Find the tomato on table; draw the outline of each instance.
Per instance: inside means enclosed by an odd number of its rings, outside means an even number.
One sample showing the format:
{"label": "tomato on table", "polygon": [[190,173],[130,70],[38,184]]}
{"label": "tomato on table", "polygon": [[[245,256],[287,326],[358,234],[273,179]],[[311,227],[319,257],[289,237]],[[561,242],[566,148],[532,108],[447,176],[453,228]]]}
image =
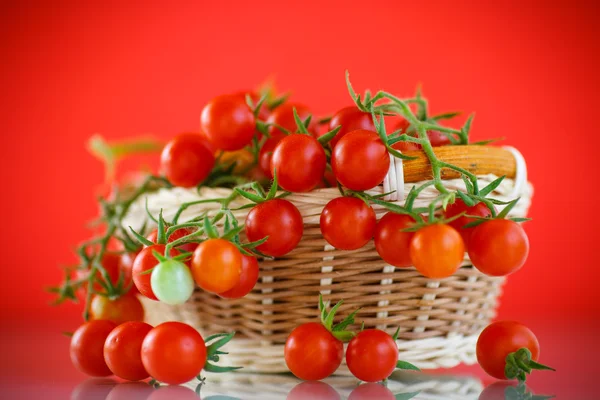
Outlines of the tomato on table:
{"label": "tomato on table", "polygon": [[343,356],[343,343],[339,340],[320,323],[306,323],[299,326],[292,331],[286,342],[284,350],[286,364],[292,373],[299,378],[306,380],[320,380],[329,376],[335,372],[341,364]]}
{"label": "tomato on table", "polygon": [[323,179],[327,163],[326,154],[321,144],[312,136],[304,134],[291,134],[280,141],[275,148],[272,156],[271,165],[271,172],[273,176],[277,175],[277,180],[280,187],[287,191],[296,192],[307,192],[315,188]]}
{"label": "tomato on table", "polygon": [[357,378],[365,382],[377,382],[388,378],[396,368],[398,360],[399,354],[398,348],[393,338],[385,332],[377,329],[368,329],[358,333],[349,343],[346,352],[346,362],[351,373]]}
{"label": "tomato on table", "polygon": [[249,241],[253,242],[268,237],[265,243],[258,246],[257,250],[267,255],[275,257],[279,257],[284,255],[295,249],[302,237],[304,228],[302,216],[297,208],[290,202],[284,199],[274,199],[255,205],[248,214],[245,221],[245,232]]}
{"label": "tomato on table", "polygon": [[414,232],[404,232],[404,229],[410,228],[416,222],[411,216],[389,212],[381,218],[377,224],[374,235],[374,239],[375,247],[378,253],[384,261],[393,266],[403,268],[412,266],[412,262],[410,256],[410,244],[414,236]]}
{"label": "tomato on table", "polygon": [[365,130],[355,130],[345,135],[336,145],[332,152],[331,163],[336,179],[344,186],[351,190],[360,191],[371,189],[381,184],[389,169],[390,161],[389,154],[386,147],[379,137],[377,133]]}
{"label": "tomato on table", "polygon": [[235,287],[240,281],[243,260],[242,255],[238,248],[232,243],[223,239],[208,239],[200,244],[193,253],[191,264],[191,268],[194,279],[200,288],[206,291],[217,294],[223,293],[228,291]]}
{"label": "tomato on table", "polygon": [[461,236],[455,229],[448,225],[444,224],[434,224],[423,227],[414,234],[410,244],[410,257],[415,268],[423,275],[432,279],[440,279],[448,277],[454,274],[462,264],[465,252],[464,244]]}
{"label": "tomato on table", "polygon": [[525,264],[529,253],[529,242],[528,237],[521,225],[514,221],[503,219],[495,219],[485,222],[475,228],[472,233],[470,239],[469,255],[473,264],[478,270],[487,275],[494,276],[504,276],[517,271]]}
{"label": "tomato on table", "polygon": [[[166,245],[157,244],[155,245],[143,248],[141,252],[137,255],[134,261],[132,271],[133,277],[133,281],[139,292],[143,295],[153,300],[158,300],[152,289],[151,280],[151,273],[144,273],[147,271],[157,266],[159,261],[153,254],[155,251],[159,254],[165,256]],[[170,254],[171,258],[176,256],[180,253],[175,249],[171,249]]]}
{"label": "tomato on table", "polygon": [[355,106],[351,106],[343,108],[334,114],[329,123],[329,130],[331,131],[341,125],[341,129],[330,142],[332,148],[334,148],[341,138],[345,136],[349,132],[356,130],[361,130],[376,131],[372,115],[369,113],[364,112],[360,110]]}
{"label": "tomato on table", "polygon": [[135,381],[146,379],[149,375],[143,365],[141,358],[141,349],[143,340],[153,327],[147,323],[136,321],[124,323],[113,329],[106,339],[103,352],[105,361],[107,365],[114,375],[126,380]]}
{"label": "tomato on table", "polygon": [[241,149],[250,144],[255,134],[256,124],[255,117],[244,99],[240,95],[221,95],[214,98],[203,108],[200,119],[201,125],[201,129],[212,144],[220,150],[232,151]]}
{"label": "tomato on table", "polygon": [[242,263],[240,279],[238,283],[231,289],[225,292],[219,294],[220,297],[230,299],[242,298],[252,291],[256,284],[259,276],[259,266],[256,257],[248,256],[242,253]]}
{"label": "tomato on table", "polygon": [[202,135],[193,133],[185,133],[175,137],[168,142],[161,153],[160,164],[160,170],[173,185],[183,187],[196,187],[206,179],[210,173],[215,163],[215,159],[213,153],[205,143],[205,139]]}
{"label": "tomato on table", "polygon": [[207,357],[207,351],[205,343],[202,337],[192,326],[179,322],[167,322],[159,325],[148,332],[142,343],[141,354],[142,362],[144,367],[151,377],[162,383],[173,385],[179,385],[195,379],[204,367]]}
{"label": "tomato on table", "polygon": [[471,235],[474,229],[473,227],[469,228],[465,228],[466,225],[477,220],[474,218],[467,217],[467,215],[485,218],[489,218],[493,215],[490,210],[484,203],[480,202],[470,207],[466,205],[462,199],[456,199],[456,201],[447,207],[444,213],[444,217],[448,219],[455,217],[463,212],[464,215],[448,223],[451,226],[457,230],[461,235],[466,249],[468,249]]}
{"label": "tomato on table", "polygon": [[367,242],[373,238],[377,222],[375,213],[372,207],[368,205],[361,199],[354,197],[339,197],[330,201],[323,209],[320,218],[320,228],[323,235],[328,243],[338,249],[347,250],[355,250],[364,246]]}
{"label": "tomato on table", "polygon": [[88,375],[98,377],[103,377],[112,375],[111,371],[106,364],[103,351],[106,338],[117,325],[113,322],[104,320],[95,320],[83,324],[75,331],[71,339],[70,350],[70,357],[74,366],[82,372]]}
{"label": "tomato on table", "polygon": [[108,320],[113,322],[119,324],[129,321],[143,321],[144,317],[144,309],[140,301],[135,294],[129,294],[129,293],[112,300],[108,296],[94,295],[90,307],[90,316],[92,320]]}

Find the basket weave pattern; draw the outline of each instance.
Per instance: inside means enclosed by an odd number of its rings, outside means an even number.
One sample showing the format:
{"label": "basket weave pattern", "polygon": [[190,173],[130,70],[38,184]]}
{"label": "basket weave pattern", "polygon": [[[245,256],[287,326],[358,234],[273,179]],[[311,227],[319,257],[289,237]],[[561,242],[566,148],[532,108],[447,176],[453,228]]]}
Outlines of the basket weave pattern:
{"label": "basket weave pattern", "polygon": [[[297,249],[280,259],[260,261],[260,279],[253,291],[244,298],[235,300],[224,299],[197,289],[189,302],[181,306],[171,306],[144,299],[148,322],[155,324],[169,320],[183,321],[197,328],[203,335],[235,330],[238,334],[228,346],[229,356],[224,359],[225,363],[244,366],[246,371],[269,372],[287,372],[283,355],[283,344],[290,333],[297,325],[318,319],[317,302],[319,293],[333,303],[345,299],[339,315],[345,315],[360,307],[356,320],[365,323],[365,328],[380,328],[392,333],[400,327],[398,344],[401,358],[423,368],[450,367],[460,363],[474,363],[474,346],[478,333],[493,319],[503,279],[485,276],[470,265],[467,258],[457,273],[447,279],[433,280],[421,276],[414,268],[402,269],[387,265],[377,254],[372,241],[358,251],[337,251],[325,242],[320,232],[319,217],[324,206],[339,194],[338,189],[321,189],[308,193],[293,194],[286,198],[298,207],[304,219],[304,236]],[[226,197],[232,191],[222,188],[212,189],[204,188],[199,195],[195,190],[174,188],[147,195],[149,210],[156,215],[161,208],[167,220],[174,215],[180,204],[202,199]],[[502,200],[511,200],[520,195],[522,199],[511,212],[511,216],[526,216],[533,188],[528,184],[505,178],[492,197]],[[133,205],[124,225],[139,229],[145,220],[145,197]],[[193,218],[206,210],[218,210],[218,204],[206,203],[191,207],[182,214],[181,221]],[[421,193],[414,207],[426,206],[439,194],[433,187]],[[443,182],[449,190],[464,189],[464,182],[458,178]],[[496,175],[479,176],[481,187],[495,179]],[[382,207],[374,206],[378,219],[386,212]],[[245,204],[245,199],[236,199],[230,208]],[[248,210],[234,212],[241,222]],[[384,187],[373,189],[372,194],[383,193]],[[408,184],[401,189],[408,191],[414,184]]]}

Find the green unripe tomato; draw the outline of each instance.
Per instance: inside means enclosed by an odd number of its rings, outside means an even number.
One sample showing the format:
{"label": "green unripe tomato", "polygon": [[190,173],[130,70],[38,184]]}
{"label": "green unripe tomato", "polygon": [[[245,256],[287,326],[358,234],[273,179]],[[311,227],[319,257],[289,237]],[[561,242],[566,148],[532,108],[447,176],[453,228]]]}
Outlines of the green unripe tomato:
{"label": "green unripe tomato", "polygon": [[194,288],[194,280],[189,268],[183,263],[176,260],[171,259],[161,262],[154,268],[151,274],[151,287],[153,292],[159,301],[163,302],[170,305],[177,305],[185,303],[192,295]]}

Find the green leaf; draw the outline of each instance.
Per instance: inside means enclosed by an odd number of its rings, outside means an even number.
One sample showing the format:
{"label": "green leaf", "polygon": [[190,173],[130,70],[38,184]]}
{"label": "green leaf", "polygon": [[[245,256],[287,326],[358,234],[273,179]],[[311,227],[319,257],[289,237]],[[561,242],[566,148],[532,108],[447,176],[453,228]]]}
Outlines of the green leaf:
{"label": "green leaf", "polygon": [[502,182],[505,178],[507,176],[503,176],[498,178],[480,190],[479,195],[479,196],[484,197],[485,197],[496,189]]}
{"label": "green leaf", "polygon": [[486,222],[486,219],[478,219],[474,221],[468,223],[462,227],[464,229],[473,228],[480,225],[485,222]]}
{"label": "green leaf", "polygon": [[317,139],[322,145],[325,145],[329,143],[337,134],[340,130],[341,129],[341,125],[321,136]]}
{"label": "green leaf", "polygon": [[231,229],[225,233],[222,237],[222,238],[227,240],[231,240],[238,235],[239,235],[239,233],[245,229],[245,226],[243,225],[235,228]]}
{"label": "green leaf", "polygon": [[272,184],[268,193],[266,197],[265,196],[265,200],[269,200],[274,199],[277,193],[278,187],[277,169],[273,169],[273,179]]}
{"label": "green leaf", "polygon": [[462,129],[462,131],[466,133],[468,135],[470,131],[472,123],[474,116],[474,114],[471,114],[467,119]]}
{"label": "green leaf", "polygon": [[212,239],[218,238],[219,236],[218,232],[216,228],[210,221],[208,217],[204,217],[204,230],[208,237]]}
{"label": "green leaf", "polygon": [[264,201],[264,199],[255,194],[253,194],[239,188],[235,188],[234,190],[240,195],[245,198],[255,203],[260,203]]}
{"label": "green leaf", "polygon": [[130,225],[129,228],[132,233],[139,243],[146,246],[151,246],[155,244],[149,240],[135,231]]}
{"label": "green leaf", "polygon": [[435,121],[446,120],[454,118],[462,114],[462,112],[449,112],[445,113],[442,113],[431,117],[430,119],[434,120]]}
{"label": "green leaf", "polygon": [[386,146],[389,153],[393,155],[395,157],[404,160],[413,160],[419,158],[405,155],[398,151],[398,150],[391,148],[393,147]]}
{"label": "green leaf", "polygon": [[345,319],[338,324],[334,326],[333,327],[332,331],[335,332],[343,331],[350,325],[354,324],[356,314],[360,311],[360,307],[359,309],[357,309],[346,317]]}
{"label": "green leaf", "polygon": [[498,215],[498,217],[499,219],[507,217],[510,212],[516,205],[520,199],[521,198],[518,198],[508,203],[510,204],[508,204]]}
{"label": "green leaf", "polygon": [[355,337],[355,333],[348,331],[333,331],[332,334],[333,336],[342,342],[347,342],[351,340]]}
{"label": "green leaf", "polygon": [[398,400],[409,400],[420,394],[420,391],[416,391],[418,392],[403,393],[395,394],[395,399]]}
{"label": "green leaf", "polygon": [[261,97],[253,110],[255,111],[253,111],[255,118],[258,118],[260,111],[264,104],[268,96],[266,94]]}
{"label": "green leaf", "polygon": [[167,257],[166,257],[158,252],[159,251],[153,250],[152,252],[154,256],[159,262],[163,262],[167,260]]}
{"label": "green leaf", "polygon": [[237,370],[244,368],[242,367],[223,367],[215,365],[209,362],[206,362],[204,369],[205,371],[213,373],[222,373],[229,372]]}
{"label": "green leaf", "polygon": [[257,241],[246,243],[242,246],[247,249],[254,249],[267,241],[269,236],[267,236]]}
{"label": "green leaf", "polygon": [[304,123],[300,118],[295,107],[293,107],[293,115],[297,126],[298,132],[304,134],[309,135],[309,133]]}
{"label": "green leaf", "polygon": [[149,210],[148,205],[148,197],[146,197],[145,200],[145,210],[147,214],[147,215],[154,223],[158,224],[158,220],[153,216]]}
{"label": "green leaf", "polygon": [[460,191],[457,191],[456,193],[465,204],[466,205],[469,207],[471,207],[475,205],[476,203],[473,199],[464,193]]}
{"label": "green leaf", "polygon": [[248,92],[245,96],[246,103],[251,110],[254,110],[255,108],[253,101],[249,93]]}
{"label": "green leaf", "polygon": [[270,103],[269,101],[268,107],[270,110],[274,110],[275,109],[287,101],[287,100],[290,96],[290,93],[286,93],[273,100]]}
{"label": "green leaf", "polygon": [[531,221],[531,218],[514,217],[509,219],[515,222],[521,223]]}
{"label": "green leaf", "polygon": [[470,179],[469,179],[463,174],[461,174],[461,177],[465,185],[467,192],[467,193],[472,194],[474,193],[474,188],[472,183]]}
{"label": "green leaf", "polygon": [[392,337],[394,341],[397,341],[398,340],[398,336],[400,331],[400,327],[399,326]]}
{"label": "green leaf", "polygon": [[325,318],[324,322],[324,326],[330,331],[332,330],[334,318],[336,313],[340,307],[343,303],[343,300],[340,300],[329,312]]}
{"label": "green leaf", "polygon": [[326,311],[326,307],[323,301],[322,295],[320,293],[319,298],[319,303],[318,307],[321,315],[321,320],[323,324],[324,324],[327,313]]}
{"label": "green leaf", "polygon": [[165,226],[166,225],[165,221],[163,217],[163,212],[162,207],[159,214],[158,230],[157,241],[158,244],[166,244],[168,238],[166,237]]}
{"label": "green leaf", "polygon": [[405,361],[399,360],[397,363],[396,368],[399,369],[404,370],[408,370],[421,371],[419,368],[414,365],[410,363]]}
{"label": "green leaf", "polygon": [[221,337],[217,340],[209,345],[207,348],[207,357],[209,357],[216,354],[217,349],[218,350],[229,342],[230,342],[233,337],[235,336],[236,332],[232,332],[228,334],[225,334],[227,335]]}

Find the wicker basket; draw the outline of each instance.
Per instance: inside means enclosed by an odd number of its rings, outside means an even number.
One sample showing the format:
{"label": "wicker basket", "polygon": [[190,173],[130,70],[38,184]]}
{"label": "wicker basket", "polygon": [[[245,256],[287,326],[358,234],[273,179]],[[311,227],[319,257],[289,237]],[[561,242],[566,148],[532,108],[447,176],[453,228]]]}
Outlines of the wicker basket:
{"label": "wicker basket", "polygon": [[[485,276],[471,266],[467,258],[456,274],[443,280],[431,280],[420,275],[414,268],[400,269],[388,265],[377,255],[372,242],[357,251],[340,251],[329,246],[320,234],[319,215],[328,201],[340,195],[338,189],[321,189],[306,193],[293,194],[286,198],[298,207],[304,219],[304,236],[297,249],[282,258],[260,261],[260,278],[254,290],[243,299],[227,300],[197,289],[189,302],[181,306],[170,306],[150,300],[144,299],[148,323],[155,324],[169,320],[183,321],[195,327],[204,335],[226,331],[238,331],[236,337],[228,346],[229,356],[224,358],[223,363],[243,366],[246,372],[287,372],[282,348],[291,330],[298,325],[319,318],[316,306],[319,293],[332,302],[345,299],[339,314],[344,315],[361,306],[357,321],[364,321],[366,328],[375,327],[392,333],[400,326],[399,340],[400,358],[423,368],[452,367],[460,363],[472,364],[475,360],[475,343],[479,332],[494,318],[503,279]],[[469,170],[477,175],[482,186],[503,175],[507,177],[492,195],[497,199],[510,200],[521,196],[521,200],[511,212],[512,216],[526,216],[533,190],[527,182],[525,161],[515,149],[480,146],[450,146],[436,149],[437,157]],[[232,191],[223,188],[195,190],[175,188],[161,190],[142,198],[132,206],[123,224],[139,229],[146,220],[145,202],[147,198],[150,211],[157,214],[161,208],[167,220],[172,217],[182,203],[209,198],[223,198]],[[416,160],[402,162],[393,157],[389,173],[382,185],[373,189],[372,194],[395,191],[388,199],[403,204],[403,196],[414,184],[432,178],[427,158],[419,152],[415,152]],[[443,170],[444,185],[451,190],[464,189],[464,182],[452,171]],[[219,205],[206,203],[191,207],[182,214],[181,221],[193,218],[206,210],[216,209]],[[431,187],[422,192],[414,206],[426,206],[439,193]],[[386,212],[382,207],[374,206],[378,219]],[[246,204],[244,198],[238,198],[230,207]],[[235,213],[242,222],[248,209]],[[337,373],[345,374],[347,370],[344,364]]]}

